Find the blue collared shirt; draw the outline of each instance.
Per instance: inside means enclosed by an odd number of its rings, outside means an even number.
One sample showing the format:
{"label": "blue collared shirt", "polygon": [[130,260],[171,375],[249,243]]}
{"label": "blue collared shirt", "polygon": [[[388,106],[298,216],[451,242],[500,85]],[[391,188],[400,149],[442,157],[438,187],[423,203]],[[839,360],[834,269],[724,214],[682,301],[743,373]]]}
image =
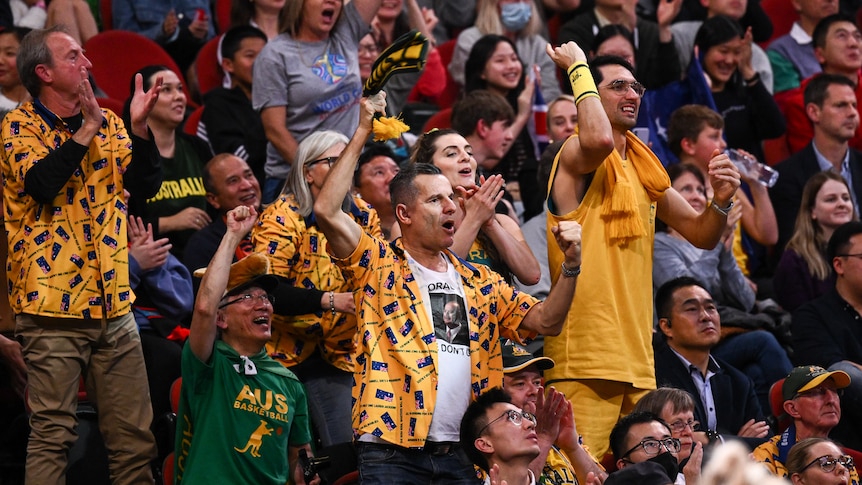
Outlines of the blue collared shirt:
{"label": "blue collared shirt", "polygon": [[670,348],[688,369],[693,382],[698,391],[702,403],[707,416],[707,429],[716,430],[717,425],[716,408],[711,386],[711,378],[721,369],[719,365],[710,354],[706,375],[702,374],[699,369],[680,354],[672,348]]}
{"label": "blue collared shirt", "polygon": [[829,170],[839,174],[844,178],[847,183],[851,198],[852,201],[857,214],[861,213],[858,201],[855,194],[850,166],[850,150],[848,149],[844,155],[840,170],[836,170],[833,164],[820,153],[816,146],[816,143],[812,143],[812,147],[815,153],[816,158],[821,171],[825,171]]}

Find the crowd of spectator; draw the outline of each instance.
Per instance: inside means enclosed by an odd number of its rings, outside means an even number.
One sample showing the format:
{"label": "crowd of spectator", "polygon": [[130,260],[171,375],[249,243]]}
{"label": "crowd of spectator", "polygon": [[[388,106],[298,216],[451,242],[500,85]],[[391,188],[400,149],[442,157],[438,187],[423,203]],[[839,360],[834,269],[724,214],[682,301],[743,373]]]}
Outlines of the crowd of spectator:
{"label": "crowd of spectator", "polygon": [[[728,480],[727,462],[757,469],[739,480],[859,484],[853,458],[862,458],[862,138],[862,4],[855,0],[11,0],[0,5],[0,112],[4,280],[9,294],[0,304],[0,451],[0,483],[333,483],[325,467],[358,469],[355,483],[601,483],[710,484]],[[135,66],[126,99],[111,99],[87,56],[87,44],[109,30],[134,32],[166,54]],[[425,61],[420,72],[396,72],[377,94],[367,89],[376,58],[411,29],[425,37]],[[411,119],[410,130],[385,142],[370,141],[377,119],[391,114]],[[219,70],[217,86],[206,85],[202,65]],[[137,47],[116,45],[116,57]],[[656,139],[674,156],[665,160]],[[761,176],[772,166],[778,181]]]}

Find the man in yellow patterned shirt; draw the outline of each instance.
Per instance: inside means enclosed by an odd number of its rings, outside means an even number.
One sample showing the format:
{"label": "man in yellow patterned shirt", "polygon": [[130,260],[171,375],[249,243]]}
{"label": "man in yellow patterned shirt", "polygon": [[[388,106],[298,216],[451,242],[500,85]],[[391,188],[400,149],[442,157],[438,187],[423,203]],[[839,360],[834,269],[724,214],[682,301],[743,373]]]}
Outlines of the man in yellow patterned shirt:
{"label": "man in yellow patterned shirt", "polygon": [[[353,424],[359,434],[359,467],[361,483],[370,484],[431,480],[449,483],[476,483],[475,471],[458,446],[460,420],[471,399],[488,389],[502,384],[502,363],[499,340],[500,333],[519,340],[518,331],[526,335],[559,333],[574,291],[580,262],[580,225],[564,223],[552,231],[572,276],[561,278],[543,303],[518,292],[485,266],[468,264],[449,251],[455,230],[456,200],[450,183],[434,165],[416,164],[401,171],[390,184],[390,195],[403,236],[391,244],[369,235],[341,209],[341,202],[350,189],[351,176],[365,140],[370,136],[373,114],[386,112],[382,95],[363,100],[359,127],[329,174],[313,208],[319,224],[329,243],[328,250],[358,295],[356,305],[359,328],[359,344],[354,391]],[[442,313],[447,303],[457,301],[463,313],[457,317],[469,325],[467,343],[447,342],[435,338],[435,330],[444,325]]]}
{"label": "man in yellow patterned shirt", "polygon": [[80,377],[85,373],[89,397],[95,401],[103,436],[109,452],[111,478],[114,484],[153,483],[150,462],[155,456],[155,442],[149,429],[152,415],[140,339],[130,308],[133,297],[129,285],[126,206],[123,195],[124,188],[144,198],[154,195],[161,182],[160,159],[145,122],[161,90],[160,78],[149,92],[143,92],[141,76],[136,78],[128,132],[119,116],[99,107],[87,78],[91,64],[80,45],[60,27],[45,30],[34,30],[23,39],[17,56],[21,80],[34,99],[9,113],[2,122],[3,151],[0,163],[4,184],[5,228],[8,233],[9,300],[16,317],[16,335],[21,338],[28,371],[28,401],[31,427],[25,472],[27,483],[64,483],[69,449],[75,440],[77,390]]}

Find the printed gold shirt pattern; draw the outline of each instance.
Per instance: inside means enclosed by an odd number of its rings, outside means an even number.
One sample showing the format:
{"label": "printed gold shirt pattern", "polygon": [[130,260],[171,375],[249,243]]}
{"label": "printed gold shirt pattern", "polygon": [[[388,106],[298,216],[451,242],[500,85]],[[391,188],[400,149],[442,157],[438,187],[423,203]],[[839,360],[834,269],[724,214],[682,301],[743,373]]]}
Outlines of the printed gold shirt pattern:
{"label": "printed gold shirt pattern", "polygon": [[11,307],[17,313],[72,318],[101,318],[103,304],[110,319],[128,313],[132,300],[128,272],[126,205],[123,198],[123,174],[131,159],[131,141],[120,118],[109,110],[102,110],[103,118],[102,127],[94,138],[84,159],[51,203],[41,205],[25,192],[24,181],[27,171],[73,136],[65,122],[37,102],[29,102],[7,114],[2,123],[3,151],[1,160],[5,209],[5,225],[9,241],[9,256],[7,262]]}
{"label": "printed gold shirt pattern", "polygon": [[[294,286],[325,291],[343,292],[350,291],[338,267],[334,265],[326,249],[326,238],[315,223],[312,215],[306,219],[300,215],[298,204],[292,195],[282,196],[264,210],[252,234],[254,250],[269,255],[273,273],[285,277]],[[354,354],[356,347],[356,319],[354,315],[332,312],[327,309],[311,314],[292,316],[273,315],[272,337],[267,344],[267,350],[273,358],[287,366],[295,365],[306,360],[318,347],[325,359],[339,369],[349,372],[354,372]],[[376,212],[359,198],[353,198],[353,205],[349,213],[359,225],[376,237],[381,237],[380,223]]]}
{"label": "printed gold shirt pattern", "polygon": [[[353,425],[361,434],[370,433],[388,442],[405,447],[423,447],[427,437],[436,401],[437,381],[437,342],[433,325],[423,304],[419,286],[408,263],[400,239],[391,244],[363,233],[355,251],[343,260],[336,259],[351,287],[359,290],[355,297],[360,335],[356,382],[354,388]],[[502,385],[502,360],[499,339],[500,335],[521,341],[516,331],[527,313],[538,300],[513,288],[498,274],[481,265],[473,266],[447,251],[445,255],[460,275],[467,306],[471,368],[471,389],[473,398],[489,388]]]}

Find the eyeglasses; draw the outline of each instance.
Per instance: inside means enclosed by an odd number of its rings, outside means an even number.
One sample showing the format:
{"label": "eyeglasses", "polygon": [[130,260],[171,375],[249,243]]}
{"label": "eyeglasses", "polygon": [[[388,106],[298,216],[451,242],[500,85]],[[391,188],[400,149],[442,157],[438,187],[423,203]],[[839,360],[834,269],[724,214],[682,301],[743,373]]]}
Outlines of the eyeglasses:
{"label": "eyeglasses", "polygon": [[632,89],[639,97],[643,97],[646,90],[646,87],[638,81],[628,81],[619,79],[614,81],[613,81],[603,87],[609,88],[618,94],[623,95],[627,93],[628,89]]}
{"label": "eyeglasses", "polygon": [[218,308],[221,309],[233,304],[238,303],[254,300],[264,304],[268,303],[273,306],[276,297],[267,293],[264,293],[256,295],[248,294],[244,294],[233,300],[221,304]]}
{"label": "eyeglasses", "polygon": [[834,458],[830,455],[825,455],[815,459],[801,469],[799,474],[815,464],[819,464],[820,467],[824,472],[829,473],[833,472],[838,464],[840,464],[849,470],[852,470],[855,466],[853,458],[848,455],[843,455],[837,458]]}
{"label": "eyeglasses", "polygon": [[309,168],[317,164],[325,162],[331,167],[335,163],[339,157],[337,156],[329,156],[331,157],[326,157],[318,159],[312,161],[307,163],[305,166]]}
{"label": "eyeglasses", "polygon": [[840,398],[843,394],[843,389],[835,389],[828,387],[819,387],[803,392],[799,393],[795,396],[796,398],[803,397],[817,398],[821,398],[825,396],[830,393],[836,394]]}
{"label": "eyeglasses", "polygon": [[499,420],[506,418],[513,424],[517,426],[521,425],[524,419],[526,419],[536,426],[537,418],[532,414],[528,412],[512,410],[510,409],[505,412],[500,416],[489,422],[479,431],[478,436],[482,435],[486,429]]}
{"label": "eyeglasses", "polygon": [[857,253],[855,254],[839,254],[836,256],[841,257],[846,257],[862,259],[862,253]]}
{"label": "eyeglasses", "polygon": [[649,438],[642,440],[639,443],[623,454],[621,458],[625,458],[641,446],[647,455],[656,455],[660,453],[662,445],[668,452],[675,453],[679,452],[681,448],[681,444],[680,440],[673,438],[666,438],[661,440]]}
{"label": "eyeglasses", "polygon": [[694,432],[700,430],[700,423],[695,420],[691,419],[687,421],[678,420],[668,425],[673,433],[679,433],[684,431],[688,427]]}

